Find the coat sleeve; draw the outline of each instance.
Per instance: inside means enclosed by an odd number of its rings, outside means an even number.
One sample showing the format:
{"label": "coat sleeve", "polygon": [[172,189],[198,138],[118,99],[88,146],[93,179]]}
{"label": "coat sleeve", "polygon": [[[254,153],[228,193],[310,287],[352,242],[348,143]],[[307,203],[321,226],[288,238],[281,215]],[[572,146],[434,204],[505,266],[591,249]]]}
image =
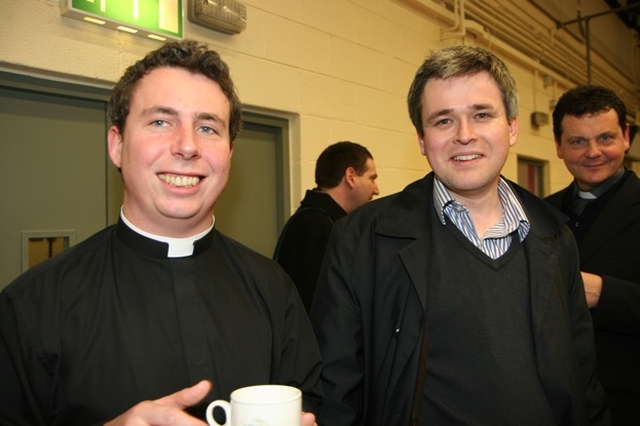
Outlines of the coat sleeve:
{"label": "coat sleeve", "polygon": [[333,225],[328,215],[316,209],[310,209],[293,214],[282,233],[278,252],[273,254],[275,258],[292,279],[296,286],[305,307],[308,312],[313,298],[324,254]]}
{"label": "coat sleeve", "polygon": [[[596,324],[594,324],[600,328],[606,329],[616,333],[640,337],[640,282],[634,282],[617,278],[607,275],[602,275],[603,281],[602,292],[596,309],[598,314],[595,318]],[[640,264],[637,269],[640,271]]]}
{"label": "coat sleeve", "polygon": [[570,254],[565,258],[573,260],[565,263],[568,268],[568,290],[570,317],[572,323],[573,337],[579,364],[585,383],[585,392],[588,416],[590,425],[611,425],[611,419],[604,391],[597,377],[597,367],[595,346],[591,316],[587,305],[583,282],[579,270],[579,256],[576,244],[569,229],[566,226],[563,230],[562,237],[565,253]]}
{"label": "coat sleeve", "polygon": [[331,236],[321,271],[317,289],[310,315],[323,358],[324,364],[322,378],[324,393],[324,404],[318,417],[318,425],[323,426],[335,426],[358,425],[362,423],[364,394],[364,367],[362,326],[359,304],[351,284],[350,267],[354,261],[354,257],[341,239],[338,222]]}
{"label": "coat sleeve", "polygon": [[284,310],[284,324],[282,332],[281,350],[277,382],[291,385],[300,389],[303,395],[303,411],[318,414],[322,400],[322,385],[320,379],[322,367],[321,357],[315,337],[305,309],[292,282],[282,273],[288,292],[288,305]]}
{"label": "coat sleeve", "polygon": [[19,331],[16,310],[6,291],[0,294],[0,425],[45,425],[38,402],[38,388],[44,388],[38,384],[45,384],[50,380],[36,360],[27,356],[29,349],[23,344],[26,330]]}

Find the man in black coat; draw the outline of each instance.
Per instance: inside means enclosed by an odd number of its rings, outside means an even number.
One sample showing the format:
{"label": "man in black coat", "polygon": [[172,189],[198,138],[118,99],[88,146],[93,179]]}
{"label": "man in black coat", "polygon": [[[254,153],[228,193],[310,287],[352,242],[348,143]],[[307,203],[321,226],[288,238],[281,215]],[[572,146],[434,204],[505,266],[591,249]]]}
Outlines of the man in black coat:
{"label": "man in black coat", "polygon": [[553,128],[558,157],[563,159],[574,180],[568,187],[548,197],[547,201],[570,217],[569,224],[578,242],[582,277],[593,320],[598,358],[598,374],[608,396],[615,425],[640,425],[640,180],[635,173],[623,167],[624,156],[630,145],[625,105],[612,90],[598,86],[582,86],[571,89],[560,97],[553,114]]}
{"label": "man in black coat", "polygon": [[323,355],[323,406],[317,416],[319,426],[530,425],[610,425],[610,419],[601,385],[597,381],[593,328],[580,275],[577,247],[564,215],[530,193],[499,175],[518,136],[517,84],[502,60],[483,48],[465,45],[446,48],[432,53],[418,69],[408,95],[409,109],[421,152],[434,171],[398,193],[372,201],[338,221],[334,226],[321,270],[310,316]]}
{"label": "man in black coat", "polygon": [[308,312],[312,301],[322,260],[333,225],[339,219],[358,207],[371,200],[373,196],[380,194],[376,182],[377,174],[372,155],[364,146],[348,141],[342,141],[329,146],[321,154],[316,162],[315,177],[317,188],[307,191],[305,196],[295,214],[289,219],[280,235],[273,257],[285,270],[295,283],[304,305]]}

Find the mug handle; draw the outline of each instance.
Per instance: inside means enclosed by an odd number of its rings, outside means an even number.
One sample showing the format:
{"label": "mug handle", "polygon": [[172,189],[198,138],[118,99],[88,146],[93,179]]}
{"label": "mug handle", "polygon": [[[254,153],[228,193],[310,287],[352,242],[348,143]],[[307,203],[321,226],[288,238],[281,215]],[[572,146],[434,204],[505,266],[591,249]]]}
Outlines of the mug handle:
{"label": "mug handle", "polygon": [[[206,419],[209,425],[210,426],[224,426],[231,425],[231,408],[229,402],[222,400],[215,400],[208,405],[206,411]],[[214,419],[213,414],[213,410],[217,407],[221,407],[225,412],[226,422],[221,425]]]}

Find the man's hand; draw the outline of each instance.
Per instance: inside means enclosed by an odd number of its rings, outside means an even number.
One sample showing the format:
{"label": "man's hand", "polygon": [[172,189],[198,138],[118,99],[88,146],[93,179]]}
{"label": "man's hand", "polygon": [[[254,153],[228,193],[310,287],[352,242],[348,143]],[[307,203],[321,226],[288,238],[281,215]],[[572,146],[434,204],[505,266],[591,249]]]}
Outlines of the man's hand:
{"label": "man's hand", "polygon": [[601,276],[590,273],[585,272],[581,272],[582,277],[584,285],[586,297],[589,308],[592,308],[597,306],[602,290],[603,280]]}
{"label": "man's hand", "polygon": [[198,403],[207,395],[211,388],[211,383],[205,380],[189,388],[186,388],[175,393],[153,401],[144,401],[139,403],[115,419],[105,424],[104,426],[206,426],[206,423],[187,414],[184,409]]}

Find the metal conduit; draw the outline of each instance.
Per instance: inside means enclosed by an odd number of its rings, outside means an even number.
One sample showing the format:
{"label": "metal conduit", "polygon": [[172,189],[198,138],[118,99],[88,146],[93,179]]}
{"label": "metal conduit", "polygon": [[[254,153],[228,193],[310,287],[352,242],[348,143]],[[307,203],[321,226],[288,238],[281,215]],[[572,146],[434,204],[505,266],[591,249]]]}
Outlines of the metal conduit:
{"label": "metal conduit", "polygon": [[565,47],[562,43],[553,43],[553,38],[545,35],[528,26],[525,22],[516,21],[512,12],[509,16],[499,8],[487,9],[487,3],[467,0],[466,10],[469,18],[477,21],[495,33],[497,37],[509,43],[526,55],[535,59],[559,74],[573,81],[583,81],[585,76],[586,63],[581,54]]}

